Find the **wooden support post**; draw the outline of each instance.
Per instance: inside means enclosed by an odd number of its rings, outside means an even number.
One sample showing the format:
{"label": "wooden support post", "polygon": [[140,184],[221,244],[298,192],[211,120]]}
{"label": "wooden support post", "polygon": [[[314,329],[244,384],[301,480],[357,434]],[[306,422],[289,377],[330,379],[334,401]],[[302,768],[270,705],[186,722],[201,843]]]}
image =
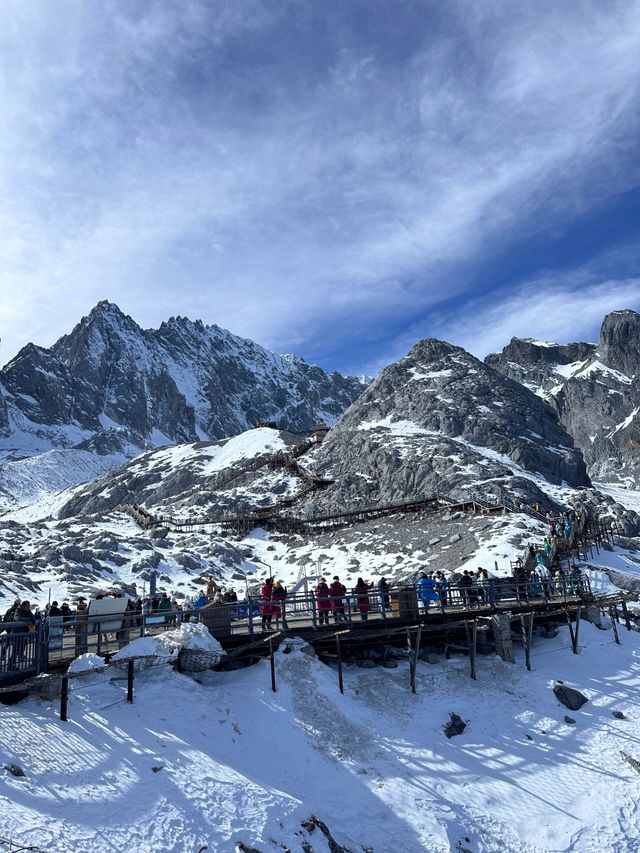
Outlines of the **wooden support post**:
{"label": "wooden support post", "polygon": [[271,688],[273,692],[276,692],[275,663],[274,658],[273,646],[273,642],[272,637],[269,637],[269,650],[270,660],[271,682]]}
{"label": "wooden support post", "polygon": [[616,616],[616,609],[615,605],[611,605],[609,609],[609,614],[611,621],[615,640],[616,644],[621,644],[617,625]]}
{"label": "wooden support post", "polygon": [[68,684],[69,680],[67,675],[62,677],[61,692],[60,717],[60,720],[65,722],[68,721]]}
{"label": "wooden support post", "polygon": [[624,598],[621,600],[621,604],[626,627],[628,631],[632,630],[629,614],[628,612],[626,600]]}
{"label": "wooden support post", "polygon": [[476,658],[477,636],[477,619],[474,617],[471,633],[471,640],[469,648],[470,666],[470,677],[474,680],[476,680],[476,670],[475,666]]}
{"label": "wooden support post", "polygon": [[340,639],[338,634],[335,635],[336,642],[336,646],[338,666],[338,671],[339,689],[341,694],[344,694],[343,674],[342,663],[342,657],[341,652]]}
{"label": "wooden support post", "polygon": [[533,612],[527,614],[521,614],[520,618],[524,649],[525,651],[525,660],[528,671],[531,671],[531,647],[534,616],[533,618]]}
{"label": "wooden support post", "polygon": [[411,638],[410,628],[407,628],[407,649],[409,654],[410,676],[410,686],[413,694],[416,692],[415,687],[414,654],[414,651],[412,647]]}
{"label": "wooden support post", "polygon": [[420,624],[417,630],[415,646],[413,656],[413,680],[412,691],[415,695],[416,691],[417,667],[417,661],[420,650],[422,629],[422,625]]}
{"label": "wooden support post", "polygon": [[572,623],[568,607],[566,610],[566,616],[570,632],[573,654],[579,654],[578,645],[579,628],[580,622],[581,606],[577,606],[575,626]]}
{"label": "wooden support post", "polygon": [[580,624],[581,613],[582,607],[578,606],[576,613],[575,641],[573,650],[575,655],[579,653],[578,641]]}
{"label": "wooden support post", "polygon": [[575,654],[575,638],[574,627],[571,620],[570,614],[568,608],[565,611],[566,619],[568,624],[572,646]]}
{"label": "wooden support post", "polygon": [[134,674],[134,659],[130,658],[128,662],[127,679],[127,703],[133,703],[133,696]]}

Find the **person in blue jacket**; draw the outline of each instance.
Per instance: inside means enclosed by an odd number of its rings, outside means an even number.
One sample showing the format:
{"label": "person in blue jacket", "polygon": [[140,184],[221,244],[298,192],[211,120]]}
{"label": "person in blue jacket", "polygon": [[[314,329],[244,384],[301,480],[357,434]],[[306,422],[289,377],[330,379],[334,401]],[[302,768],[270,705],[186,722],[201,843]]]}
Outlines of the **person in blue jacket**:
{"label": "person in blue jacket", "polygon": [[438,602],[440,600],[436,590],[435,581],[431,572],[430,576],[423,572],[418,582],[418,593],[425,609],[428,609],[430,600]]}
{"label": "person in blue jacket", "polygon": [[208,599],[204,592],[201,592],[197,599],[193,603],[193,607],[197,610],[209,603],[208,602]]}

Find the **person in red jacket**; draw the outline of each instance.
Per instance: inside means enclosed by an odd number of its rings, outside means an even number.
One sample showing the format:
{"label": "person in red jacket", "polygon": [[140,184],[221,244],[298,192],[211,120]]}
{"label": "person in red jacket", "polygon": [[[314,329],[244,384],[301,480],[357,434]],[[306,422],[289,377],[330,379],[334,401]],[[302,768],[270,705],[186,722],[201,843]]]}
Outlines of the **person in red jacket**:
{"label": "person in red jacket", "polygon": [[321,577],[315,591],[315,595],[317,604],[318,620],[318,625],[329,624],[329,615],[331,610],[330,595],[330,590],[324,577]]}
{"label": "person in red jacket", "polygon": [[273,586],[273,578],[267,578],[261,589],[261,597],[262,603],[261,608],[262,630],[270,629],[273,616],[272,600]]}
{"label": "person in red jacket", "polygon": [[367,621],[370,608],[370,603],[368,593],[369,590],[372,586],[372,584],[367,584],[362,578],[358,578],[356,586],[354,587],[352,591],[356,598],[356,606],[360,613],[361,619],[363,621]]}
{"label": "person in red jacket", "polygon": [[345,586],[340,581],[338,576],[334,576],[332,584],[329,587],[331,609],[336,623],[345,621],[345,616],[344,601],[343,597],[347,591]]}

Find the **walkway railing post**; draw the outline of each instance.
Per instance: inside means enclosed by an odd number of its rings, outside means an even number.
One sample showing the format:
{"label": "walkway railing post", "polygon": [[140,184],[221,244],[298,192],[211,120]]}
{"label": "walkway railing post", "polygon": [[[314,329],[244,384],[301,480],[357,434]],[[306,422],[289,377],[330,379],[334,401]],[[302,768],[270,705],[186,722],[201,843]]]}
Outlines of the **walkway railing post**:
{"label": "walkway railing post", "polygon": [[628,631],[632,631],[631,624],[626,601],[623,597],[621,603],[623,614],[625,620],[625,624]]}

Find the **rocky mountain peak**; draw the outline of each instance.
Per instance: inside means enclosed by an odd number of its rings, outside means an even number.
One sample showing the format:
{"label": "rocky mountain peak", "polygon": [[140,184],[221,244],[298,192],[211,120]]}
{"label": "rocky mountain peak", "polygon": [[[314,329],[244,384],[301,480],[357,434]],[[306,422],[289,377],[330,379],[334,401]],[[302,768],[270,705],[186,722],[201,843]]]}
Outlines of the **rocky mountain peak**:
{"label": "rocky mountain peak", "polygon": [[598,346],[585,343],[551,344],[514,338],[502,351],[485,357],[487,364],[545,398],[558,414],[563,424],[585,456],[591,475],[600,480],[614,479],[629,482],[640,480],[637,452],[640,440],[640,314],[627,309],[612,312],[604,318]]}
{"label": "rocky mountain peak", "polygon": [[[235,336],[231,332],[180,316],[171,318],[157,329],[144,330],[112,302],[103,300],[49,350],[29,344],[0,374],[8,393],[0,406],[0,432],[9,440],[1,443],[0,452],[9,457],[61,447],[111,451],[122,440],[121,454],[129,456],[138,448],[232,436],[254,426],[258,420],[273,421],[295,431],[305,431],[320,419],[333,423],[365,388],[360,380],[326,372],[299,359],[283,359],[252,341]],[[110,431],[103,442],[97,438],[103,431]]]}
{"label": "rocky mountain peak", "polygon": [[601,329],[598,350],[604,364],[630,377],[640,374],[640,314],[629,309],[612,312],[605,317]]}
{"label": "rocky mountain peak", "polygon": [[464,349],[447,342],[427,338],[415,345],[407,355],[385,369],[351,407],[323,443],[318,459],[318,472],[335,481],[324,498],[332,507],[365,500],[392,500],[406,498],[417,492],[432,494],[438,491],[461,494],[480,483],[484,491],[499,493],[506,483],[518,482],[524,492],[537,493],[531,481],[540,476],[558,485],[563,481],[579,487],[589,483],[584,460],[550,407],[536,395],[488,367]]}

